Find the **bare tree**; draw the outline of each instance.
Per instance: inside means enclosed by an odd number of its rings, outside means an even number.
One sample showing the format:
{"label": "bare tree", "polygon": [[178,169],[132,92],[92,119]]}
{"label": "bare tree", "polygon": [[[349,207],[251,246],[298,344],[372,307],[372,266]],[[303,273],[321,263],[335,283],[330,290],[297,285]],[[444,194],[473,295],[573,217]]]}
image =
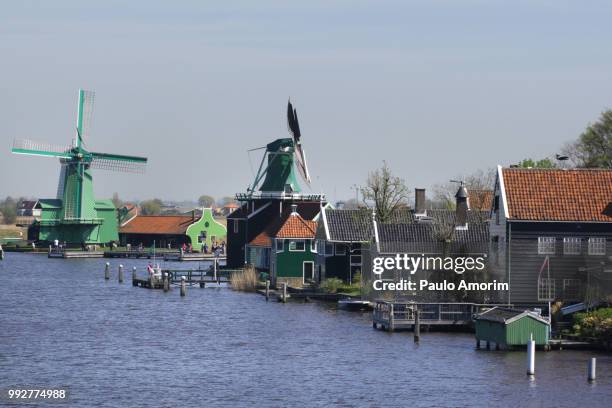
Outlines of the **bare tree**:
{"label": "bare tree", "polygon": [[366,206],[373,206],[375,211],[378,222],[388,222],[394,212],[396,212],[399,208],[406,207],[410,196],[410,191],[402,178],[393,175],[386,162],[383,161],[383,165],[380,169],[370,172],[365,186],[361,190],[363,201]]}
{"label": "bare tree", "polygon": [[[474,209],[484,209],[485,203],[490,197],[488,192],[493,191],[496,174],[495,169],[492,168],[485,170],[480,169],[470,174],[457,177],[456,180],[463,180],[470,196],[470,207]],[[434,207],[439,208],[454,209],[456,202],[455,195],[459,187],[457,183],[451,181],[441,184],[434,185],[434,199],[431,203]]]}

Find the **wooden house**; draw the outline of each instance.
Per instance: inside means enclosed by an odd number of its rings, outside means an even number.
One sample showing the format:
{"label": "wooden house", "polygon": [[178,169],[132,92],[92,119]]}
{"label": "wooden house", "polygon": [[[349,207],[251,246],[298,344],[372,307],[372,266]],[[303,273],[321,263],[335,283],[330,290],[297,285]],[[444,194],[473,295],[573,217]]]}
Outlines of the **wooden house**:
{"label": "wooden house", "polygon": [[586,301],[593,302],[604,299],[611,294],[610,277],[612,273],[612,211],[606,209],[612,208],[612,170],[596,169],[539,169],[505,168],[498,166],[490,222],[490,262],[496,274],[503,277],[510,285],[507,301],[516,305],[543,306],[552,301],[560,301],[567,304]]}
{"label": "wooden house", "polygon": [[550,322],[535,312],[527,310],[520,310],[508,308],[495,307],[479,314],[474,318],[475,326],[475,336],[479,347],[481,341],[485,341],[488,345],[495,342],[497,349],[502,348],[507,349],[516,346],[525,346],[531,338],[538,345],[548,346],[550,335]]}

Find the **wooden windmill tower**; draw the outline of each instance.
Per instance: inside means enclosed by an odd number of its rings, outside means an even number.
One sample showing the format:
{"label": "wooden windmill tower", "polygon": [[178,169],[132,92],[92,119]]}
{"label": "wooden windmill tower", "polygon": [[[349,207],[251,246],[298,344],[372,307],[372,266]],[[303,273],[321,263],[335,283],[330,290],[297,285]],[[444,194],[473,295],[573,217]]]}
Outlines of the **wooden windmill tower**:
{"label": "wooden windmill tower", "polygon": [[95,200],[94,195],[91,169],[102,169],[123,172],[143,172],[147,159],[142,157],[94,152],[85,149],[89,135],[93,110],[94,91],[79,90],[76,130],[76,134],[71,145],[66,147],[57,146],[25,140],[15,140],[12,152],[18,154],[60,158],[61,170],[56,199],[42,199],[38,201],[41,208],[41,219],[34,226],[39,229],[38,240],[47,241],[59,240],[71,243],[105,243],[118,240],[118,231],[116,211],[110,200]]}

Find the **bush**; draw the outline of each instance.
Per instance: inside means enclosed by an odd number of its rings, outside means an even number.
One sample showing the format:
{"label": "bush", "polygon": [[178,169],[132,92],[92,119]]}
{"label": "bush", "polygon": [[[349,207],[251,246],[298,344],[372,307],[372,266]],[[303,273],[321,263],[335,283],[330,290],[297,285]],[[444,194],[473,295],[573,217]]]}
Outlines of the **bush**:
{"label": "bush", "polygon": [[584,313],[578,313],[574,315],[574,324],[573,328],[577,335],[578,334],[587,337],[592,337],[607,341],[612,340],[612,308],[603,308],[592,312]]}
{"label": "bush", "polygon": [[248,265],[241,271],[235,272],[231,274],[230,279],[230,283],[233,290],[246,291],[255,291],[257,287],[258,280],[257,273],[253,265]]}
{"label": "bush", "polygon": [[341,279],[337,278],[329,278],[324,280],[321,284],[321,288],[330,293],[336,293],[341,286],[343,286],[343,283]]}

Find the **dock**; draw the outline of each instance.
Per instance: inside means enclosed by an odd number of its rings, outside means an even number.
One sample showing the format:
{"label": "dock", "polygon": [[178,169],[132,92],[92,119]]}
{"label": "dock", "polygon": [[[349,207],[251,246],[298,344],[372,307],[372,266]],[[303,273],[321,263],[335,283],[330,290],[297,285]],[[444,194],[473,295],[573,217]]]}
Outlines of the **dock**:
{"label": "dock", "polygon": [[415,325],[415,311],[419,310],[419,321],[421,325],[428,326],[446,326],[469,327],[473,326],[473,316],[477,313],[498,305],[490,304],[460,303],[424,303],[402,302],[377,301],[374,306],[373,319],[373,328],[389,331],[402,330],[412,330]]}
{"label": "dock", "polygon": [[104,258],[104,251],[90,251],[76,250],[54,249],[50,249],[48,252],[48,258],[66,259],[81,258]]}
{"label": "dock", "polygon": [[[222,284],[229,284],[231,273],[235,271],[234,269],[224,269],[220,268],[215,271],[212,267],[204,269],[161,269],[162,276],[167,272],[170,284],[179,284],[184,277],[186,285],[192,286],[197,285],[203,289],[206,285],[215,284],[219,286]],[[139,277],[137,276],[132,279],[133,286],[154,289],[163,289],[163,278]]]}
{"label": "dock", "polygon": [[191,253],[180,251],[156,251],[155,253],[151,250],[147,249],[148,250],[122,250],[104,251],[104,258],[120,258],[143,259],[151,259],[155,257],[167,261],[177,261],[181,262],[186,261],[211,261],[215,259],[219,261],[225,261],[227,257],[217,257],[213,254],[199,253]]}

